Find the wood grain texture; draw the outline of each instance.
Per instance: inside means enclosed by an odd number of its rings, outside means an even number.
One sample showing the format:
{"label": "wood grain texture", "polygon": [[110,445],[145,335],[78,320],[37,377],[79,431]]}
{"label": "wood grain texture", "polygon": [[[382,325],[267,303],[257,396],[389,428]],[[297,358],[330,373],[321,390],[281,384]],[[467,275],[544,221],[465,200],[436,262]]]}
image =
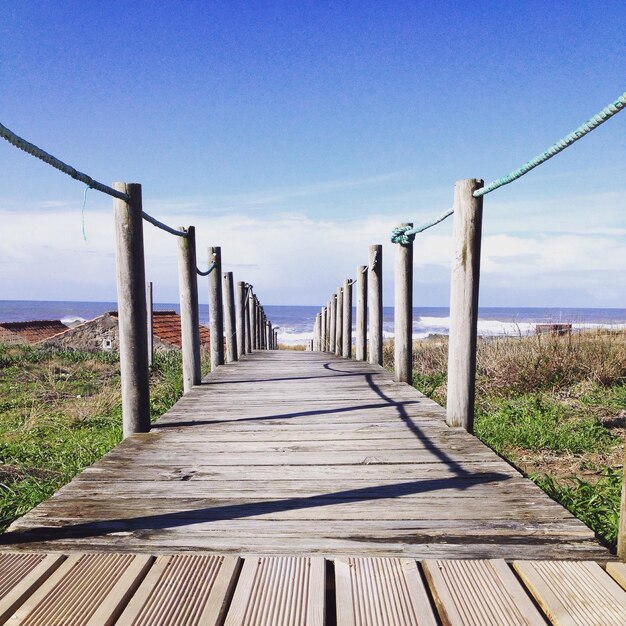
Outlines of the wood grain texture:
{"label": "wood grain texture", "polygon": [[151,565],[153,558],[145,555],[113,554],[71,554],[24,603],[7,623],[12,625],[73,624],[84,626],[107,626],[114,623],[119,614]]}
{"label": "wood grain texture", "polygon": [[335,570],[337,618],[338,626],[430,626],[436,626],[437,623],[415,561],[411,559],[383,558],[351,558],[334,560]]}
{"label": "wood grain texture", "polygon": [[202,624],[221,624],[236,581],[240,565],[240,559],[233,557],[225,557],[214,555],[173,555],[159,557],[115,625],[120,626],[194,626]]}
{"label": "wood grain texture", "polygon": [[63,555],[48,555],[40,553],[30,553],[18,554],[7,553],[0,555],[0,624],[4,623],[33,592],[37,587],[51,575],[64,559]]}
{"label": "wood grain texture", "polygon": [[596,562],[536,561],[514,561],[513,565],[518,574],[541,608],[555,626],[623,626],[626,622],[626,593]]}
{"label": "wood grain texture", "polygon": [[130,437],[52,497],[15,522],[0,538],[0,550],[44,550],[127,551],[160,554],[200,551],[232,555],[338,556],[430,558],[611,559],[610,553],[596,542],[594,533],[464,429],[447,427],[443,409],[406,384],[395,383],[388,372],[377,366],[320,352],[257,351],[238,362],[224,364],[193,389],[156,423],[151,432]]}
{"label": "wood grain texture", "polygon": [[325,564],[323,559],[302,557],[251,557],[246,559],[225,622],[226,626],[323,626],[325,618]]}
{"label": "wood grain texture", "polygon": [[506,626],[545,626],[545,621],[528,596],[504,560],[455,560],[445,561],[425,560],[422,565],[442,622],[446,626],[482,626],[506,624]]}
{"label": "wood grain texture", "polygon": [[606,571],[620,586],[626,590],[626,563],[618,562],[611,562],[606,564]]}

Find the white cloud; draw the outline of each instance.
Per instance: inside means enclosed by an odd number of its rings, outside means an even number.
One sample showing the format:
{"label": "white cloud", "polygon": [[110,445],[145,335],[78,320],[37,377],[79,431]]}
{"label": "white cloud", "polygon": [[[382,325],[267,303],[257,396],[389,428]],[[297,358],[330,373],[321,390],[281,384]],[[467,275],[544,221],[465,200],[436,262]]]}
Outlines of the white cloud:
{"label": "white cloud", "polygon": [[[197,233],[199,268],[207,267],[207,245],[221,245],[224,269],[234,271],[236,280],[252,282],[262,300],[269,304],[322,304],[344,279],[355,275],[357,265],[366,264],[369,244],[384,244],[385,302],[392,303],[393,247],[389,239],[392,225],[408,218],[406,214],[369,214],[342,219],[343,211],[318,216],[313,212],[267,211],[214,213],[199,210],[203,203],[199,200],[179,203],[172,201],[150,202],[150,212],[169,225],[195,224]],[[486,206],[482,259],[481,300],[484,304],[600,306],[623,306],[626,301],[626,228],[611,213],[625,197],[619,192],[602,196],[598,211],[588,211],[586,199],[569,199],[572,219],[565,222],[554,214],[557,199],[545,211],[533,208],[527,203]],[[6,202],[0,206],[0,218],[5,227],[0,245],[0,288],[4,298],[23,299],[70,299],[111,300],[115,298],[113,219],[110,200],[94,193],[88,196],[86,211],[87,242],[82,240],[81,205],[65,208],[55,201],[36,204],[19,209]],[[417,236],[415,244],[415,283],[421,285],[420,305],[445,305],[451,252],[451,220]],[[177,301],[176,238],[144,223],[147,278],[155,283],[155,300],[163,302]],[[205,281],[200,283],[201,301],[206,301]],[[520,222],[511,224],[510,215],[519,216]]]}

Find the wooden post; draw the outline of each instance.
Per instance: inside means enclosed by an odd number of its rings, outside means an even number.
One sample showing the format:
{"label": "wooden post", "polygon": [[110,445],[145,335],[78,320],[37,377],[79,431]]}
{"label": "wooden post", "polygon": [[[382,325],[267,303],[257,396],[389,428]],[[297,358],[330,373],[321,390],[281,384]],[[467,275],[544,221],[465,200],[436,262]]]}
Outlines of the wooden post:
{"label": "wooden post", "polygon": [[187,228],[179,227],[179,230],[187,232],[187,238],[178,237],[179,294],[180,304],[183,386],[185,394],[195,385],[199,385],[201,381],[201,365],[197,273],[195,227],[191,226]]}
{"label": "wooden post", "polygon": [[153,365],[154,353],[154,342],[153,319],[153,283],[148,281],[147,286],[146,295],[147,317],[147,330],[148,352],[148,365],[150,369]]}
{"label": "wooden post", "polygon": [[261,310],[259,300],[255,296],[255,323],[256,345],[258,350],[262,350],[261,331],[261,322],[262,324],[261,315]]}
{"label": "wooden post", "polygon": [[237,354],[239,360],[246,352],[246,294],[245,283],[242,281],[237,281],[237,316],[236,325],[237,347]]}
{"label": "wooden post", "polygon": [[236,329],[236,317],[233,272],[224,272],[223,277],[224,309],[224,323],[226,350],[226,362],[238,361],[238,341]]}
{"label": "wooden post", "polygon": [[323,352],[326,350],[326,343],[327,321],[327,307],[321,307],[320,314],[320,351]]}
{"label": "wooden post", "polygon": [[336,325],[335,348],[334,352],[338,356],[342,356],[343,342],[343,289],[339,287],[337,291],[336,318]]}
{"label": "wooden post", "polygon": [[357,266],[356,308],[356,360],[362,361],[366,360],[367,317],[367,266]]}
{"label": "wooden post", "polygon": [[278,350],[278,330],[276,329],[274,329],[274,349],[277,350]]}
{"label": "wooden post", "polygon": [[123,436],[126,437],[134,433],[146,432],[150,431],[150,408],[146,302],[145,293],[145,270],[142,213],[142,197],[140,184],[117,182],[112,187],[130,196],[128,201],[114,199],[118,312],[122,401]]}
{"label": "wooden post", "polygon": [[[394,359],[395,381],[412,384],[412,320],[413,298],[412,292],[413,286],[413,243],[405,244],[396,244],[394,315]],[[412,227],[412,223],[400,225]]]}
{"label": "wooden post", "polygon": [[267,319],[265,325],[266,345],[266,349],[269,350],[271,349],[271,322]]}
{"label": "wooden post", "polygon": [[316,351],[322,351],[322,314],[323,313],[319,312],[316,317],[316,334],[317,340]]}
{"label": "wooden post", "polygon": [[256,339],[256,298],[254,294],[250,291],[249,304],[249,314],[250,332],[251,350],[257,350]]}
{"label": "wooden post", "polygon": [[474,198],[472,193],[483,186],[483,180],[465,179],[457,182],[455,188],[453,237],[454,250],[452,264],[447,394],[447,422],[449,426],[460,426],[473,433],[475,386],[477,331],[482,220],[482,197]]}
{"label": "wooden post", "polygon": [[251,310],[252,286],[246,283],[245,288],[245,350],[246,354],[252,354],[252,327]]}
{"label": "wooden post", "polygon": [[215,262],[214,270],[209,274],[209,310],[210,332],[210,357],[211,371],[215,371],[217,367],[224,364],[224,337],[222,281],[221,247],[210,247],[208,251],[210,256],[208,260],[209,266]]}
{"label": "wooden post", "polygon": [[342,342],[342,357],[350,359],[352,356],[352,283],[351,279],[345,279],[343,290],[343,318],[342,327],[343,331]]}
{"label": "wooden post", "polygon": [[368,282],[369,339],[369,363],[382,365],[383,361],[383,309],[382,286],[382,258],[383,249],[382,245],[372,245],[369,249]]}
{"label": "wooden post", "polygon": [[329,307],[330,309],[330,328],[328,346],[328,352],[332,354],[335,352],[336,330],[336,306],[337,298],[336,294],[332,294]]}

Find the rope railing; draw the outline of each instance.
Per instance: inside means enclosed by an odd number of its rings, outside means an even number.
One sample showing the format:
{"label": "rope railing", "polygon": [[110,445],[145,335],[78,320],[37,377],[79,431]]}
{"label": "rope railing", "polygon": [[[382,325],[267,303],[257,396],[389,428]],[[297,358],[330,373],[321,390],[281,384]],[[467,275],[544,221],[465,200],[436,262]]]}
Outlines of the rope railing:
{"label": "rope railing", "polygon": [[[131,200],[129,195],[97,181],[88,175],[76,169],[19,136],[0,123],[0,136],[14,146],[32,156],[44,162],[74,179],[84,183],[88,187],[99,191],[115,198],[128,202]],[[187,232],[176,230],[157,220],[142,210],[142,218],[157,227],[171,234],[182,237],[187,237]]]}
{"label": "rope railing", "polygon": [[216,265],[215,263],[212,263],[206,271],[202,271],[198,268],[196,266],[196,271],[199,276],[203,276],[203,277],[207,276],[215,269]]}
{"label": "rope railing", "polygon": [[178,230],[171,227],[161,222],[155,218],[151,216],[144,211],[142,211],[142,215],[143,219],[160,229],[173,235],[178,236],[183,238],[187,238],[188,236],[187,232]]}
{"label": "rope railing", "polygon": [[[527,162],[519,168],[479,189],[473,193],[474,198],[483,196],[518,179],[564,150],[618,113],[626,107],[626,92],[580,126],[547,149]],[[441,222],[454,213],[454,209],[449,209],[439,217],[416,227],[408,226],[393,228],[391,242],[407,245],[412,242],[417,234],[424,231]]]}

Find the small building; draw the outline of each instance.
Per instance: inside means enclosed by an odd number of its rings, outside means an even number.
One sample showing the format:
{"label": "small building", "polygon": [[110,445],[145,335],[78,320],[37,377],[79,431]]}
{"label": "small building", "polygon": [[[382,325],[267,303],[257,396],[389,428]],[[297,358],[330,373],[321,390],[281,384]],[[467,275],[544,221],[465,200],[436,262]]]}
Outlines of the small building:
{"label": "small building", "polygon": [[0,343],[11,345],[26,344],[39,344],[51,337],[68,330],[68,327],[59,320],[33,320],[35,321],[13,322],[6,322],[0,323]]}
{"label": "small building", "polygon": [[543,324],[536,324],[535,329],[536,334],[566,335],[571,334],[572,330],[572,323],[545,323]]}
{"label": "small building", "polygon": [[[45,340],[44,345],[48,345],[63,348],[91,351],[119,351],[119,327],[117,311],[112,311],[57,334]],[[154,347],[155,351],[179,350],[182,346],[180,316],[174,311],[153,311],[153,325]],[[208,348],[210,332],[207,328],[200,325],[200,331],[201,345]]]}

